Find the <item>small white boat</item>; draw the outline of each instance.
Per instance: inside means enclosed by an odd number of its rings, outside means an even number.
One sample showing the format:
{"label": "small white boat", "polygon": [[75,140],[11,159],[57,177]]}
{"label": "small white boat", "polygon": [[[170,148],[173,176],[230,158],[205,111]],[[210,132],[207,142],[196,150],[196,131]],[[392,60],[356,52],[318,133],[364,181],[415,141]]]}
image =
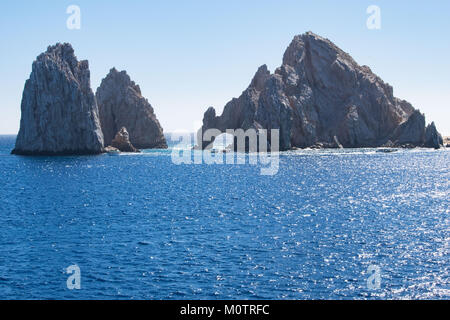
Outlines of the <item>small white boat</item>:
{"label": "small white boat", "polygon": [[399,151],[397,150],[399,149],[389,148],[384,148],[382,149],[377,149],[377,152],[382,153],[391,153]]}
{"label": "small white boat", "polygon": [[104,150],[107,154],[111,156],[115,156],[120,155],[121,151],[116,148],[109,146],[104,149]]}
{"label": "small white boat", "polygon": [[213,148],[215,149],[211,149],[210,152],[214,154],[221,153],[226,153],[231,151],[232,150],[223,149],[219,149]]}
{"label": "small white boat", "polygon": [[113,150],[115,151],[110,151],[106,153],[110,156],[119,156],[121,152],[119,151]]}

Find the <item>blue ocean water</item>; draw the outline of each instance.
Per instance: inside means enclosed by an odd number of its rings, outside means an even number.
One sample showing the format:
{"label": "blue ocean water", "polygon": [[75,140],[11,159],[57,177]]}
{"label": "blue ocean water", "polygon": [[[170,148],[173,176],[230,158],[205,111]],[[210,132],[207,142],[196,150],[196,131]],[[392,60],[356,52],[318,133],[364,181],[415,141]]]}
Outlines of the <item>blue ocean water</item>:
{"label": "blue ocean water", "polygon": [[[280,169],[276,176],[261,176],[259,165],[174,165],[169,151],[147,151],[140,155],[65,157],[23,157],[9,155],[14,143],[14,137],[2,136],[0,143],[0,299],[432,299],[450,299],[449,254],[450,151],[446,150],[405,150],[388,154],[367,150],[287,152],[280,155]],[[66,268],[75,264],[81,269],[81,290],[68,290]],[[372,265],[379,271],[379,286],[374,287],[368,270]]]}

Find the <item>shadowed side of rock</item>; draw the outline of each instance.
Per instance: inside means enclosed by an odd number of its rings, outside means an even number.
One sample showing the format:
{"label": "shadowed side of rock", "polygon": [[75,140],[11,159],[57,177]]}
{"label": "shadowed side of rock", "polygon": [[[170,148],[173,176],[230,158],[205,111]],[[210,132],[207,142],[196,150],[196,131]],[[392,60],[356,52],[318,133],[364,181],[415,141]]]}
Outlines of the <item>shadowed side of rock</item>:
{"label": "shadowed side of rock", "polygon": [[103,152],[103,136],[99,122],[98,109],[94,95],[90,87],[90,73],[87,61],[78,61],[70,44],[58,44],[48,47],[47,51],[38,56],[32,67],[30,78],[26,81],[22,99],[20,129],[13,154],[24,155],[61,155],[98,154]]}
{"label": "shadowed side of rock", "polygon": [[120,128],[126,127],[129,133],[130,141],[136,148],[144,149],[159,148],[167,148],[167,144],[160,124],[150,103],[142,96],[140,88],[130,78],[125,71],[118,72],[114,67],[102,81],[100,87],[97,89],[96,96],[99,107],[100,119],[105,142],[105,145],[110,145]]}
{"label": "shadowed side of rock", "polygon": [[442,135],[438,132],[434,122],[433,122],[429,125],[428,125],[425,131],[425,147],[432,148],[438,148],[445,145],[444,144],[444,143]]}

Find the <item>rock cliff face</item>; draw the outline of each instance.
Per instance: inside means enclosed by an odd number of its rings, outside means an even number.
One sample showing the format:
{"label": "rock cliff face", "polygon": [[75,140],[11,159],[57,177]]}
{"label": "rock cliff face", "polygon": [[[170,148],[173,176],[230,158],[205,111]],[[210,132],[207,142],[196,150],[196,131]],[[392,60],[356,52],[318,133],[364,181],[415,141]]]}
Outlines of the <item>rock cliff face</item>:
{"label": "rock cliff face", "polygon": [[90,73],[87,61],[78,61],[70,44],[58,44],[48,47],[47,51],[38,56],[32,67],[30,78],[26,81],[22,99],[20,129],[13,154],[26,155],[92,154],[103,153],[103,138],[98,115],[98,109],[94,95],[90,87]]}
{"label": "rock cliff face", "polygon": [[438,148],[445,145],[444,144],[443,137],[439,133],[437,130],[434,122],[433,122],[426,128],[425,133],[425,142],[424,146],[430,148]]}
{"label": "rock cliff face", "polygon": [[125,71],[119,72],[113,68],[102,82],[96,93],[97,102],[99,106],[100,120],[104,137],[105,145],[109,145],[121,127],[126,127],[129,133],[131,143],[137,148],[143,149],[156,148],[167,148],[167,144],[164,136],[163,131],[151,105],[141,94],[140,88],[130,78]]}
{"label": "rock cliff face", "polygon": [[[282,65],[272,75],[264,64],[259,68],[249,86],[239,98],[232,99],[225,107],[221,116],[217,116],[213,107],[209,108],[204,115],[202,130],[216,128],[223,132],[227,129],[280,129],[280,150],[318,146],[354,148],[365,147],[377,147],[385,145],[400,146],[407,144],[437,148],[442,144],[442,140],[434,125],[425,128],[425,117],[407,102],[394,97],[393,88],[371,72],[370,67],[358,65],[347,53],[336,47],[331,41],[309,32],[295,37],[284,54]],[[208,144],[204,142],[203,149]]]}
{"label": "rock cliff face", "polygon": [[112,140],[111,145],[112,147],[117,149],[122,152],[135,152],[133,153],[139,152],[131,143],[129,138],[129,134],[126,128],[122,127],[117,134],[116,134],[114,139]]}

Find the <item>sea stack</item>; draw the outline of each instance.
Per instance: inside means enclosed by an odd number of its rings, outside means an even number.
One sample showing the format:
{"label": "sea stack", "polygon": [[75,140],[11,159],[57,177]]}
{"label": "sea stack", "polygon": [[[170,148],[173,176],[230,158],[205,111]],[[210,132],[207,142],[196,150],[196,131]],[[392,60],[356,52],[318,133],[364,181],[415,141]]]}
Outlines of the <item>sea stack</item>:
{"label": "sea stack", "polygon": [[129,134],[126,128],[122,127],[116,135],[114,139],[113,139],[110,146],[122,152],[138,153],[140,151],[134,147],[131,143],[129,139]]}
{"label": "sea stack", "polygon": [[133,146],[140,149],[163,148],[167,148],[166,140],[163,134],[163,130],[148,100],[142,96],[140,87],[133,82],[125,71],[118,72],[114,67],[102,81],[100,87],[97,89],[96,96],[99,107],[100,120],[104,138],[105,145],[110,145],[112,141],[121,128],[124,127],[129,131],[129,140]]}
{"label": "sea stack", "polygon": [[99,120],[98,109],[95,98],[90,86],[90,74],[88,61],[78,61],[70,44],[66,43],[62,44],[59,43],[53,46],[49,46],[46,52],[39,55],[33,64],[30,78],[26,81],[21,104],[21,116],[20,129],[13,154],[24,155],[61,155],[98,154],[103,152],[103,137]]}
{"label": "sea stack", "polygon": [[[284,54],[282,65],[272,75],[264,64],[259,68],[249,86],[239,98],[232,99],[224,108],[223,114],[217,117],[214,109],[210,108],[205,112],[201,132],[214,128],[223,132],[227,129],[279,129],[280,150],[288,150],[294,148],[321,147],[329,148],[338,147],[351,148],[388,146],[403,147],[424,147],[439,148],[444,143],[434,124],[426,127],[425,117],[409,103],[394,96],[392,87],[373,73],[369,67],[358,65],[351,56],[340,49],[330,41],[310,32],[295,37]],[[204,142],[202,147],[204,148],[211,142]]]}

